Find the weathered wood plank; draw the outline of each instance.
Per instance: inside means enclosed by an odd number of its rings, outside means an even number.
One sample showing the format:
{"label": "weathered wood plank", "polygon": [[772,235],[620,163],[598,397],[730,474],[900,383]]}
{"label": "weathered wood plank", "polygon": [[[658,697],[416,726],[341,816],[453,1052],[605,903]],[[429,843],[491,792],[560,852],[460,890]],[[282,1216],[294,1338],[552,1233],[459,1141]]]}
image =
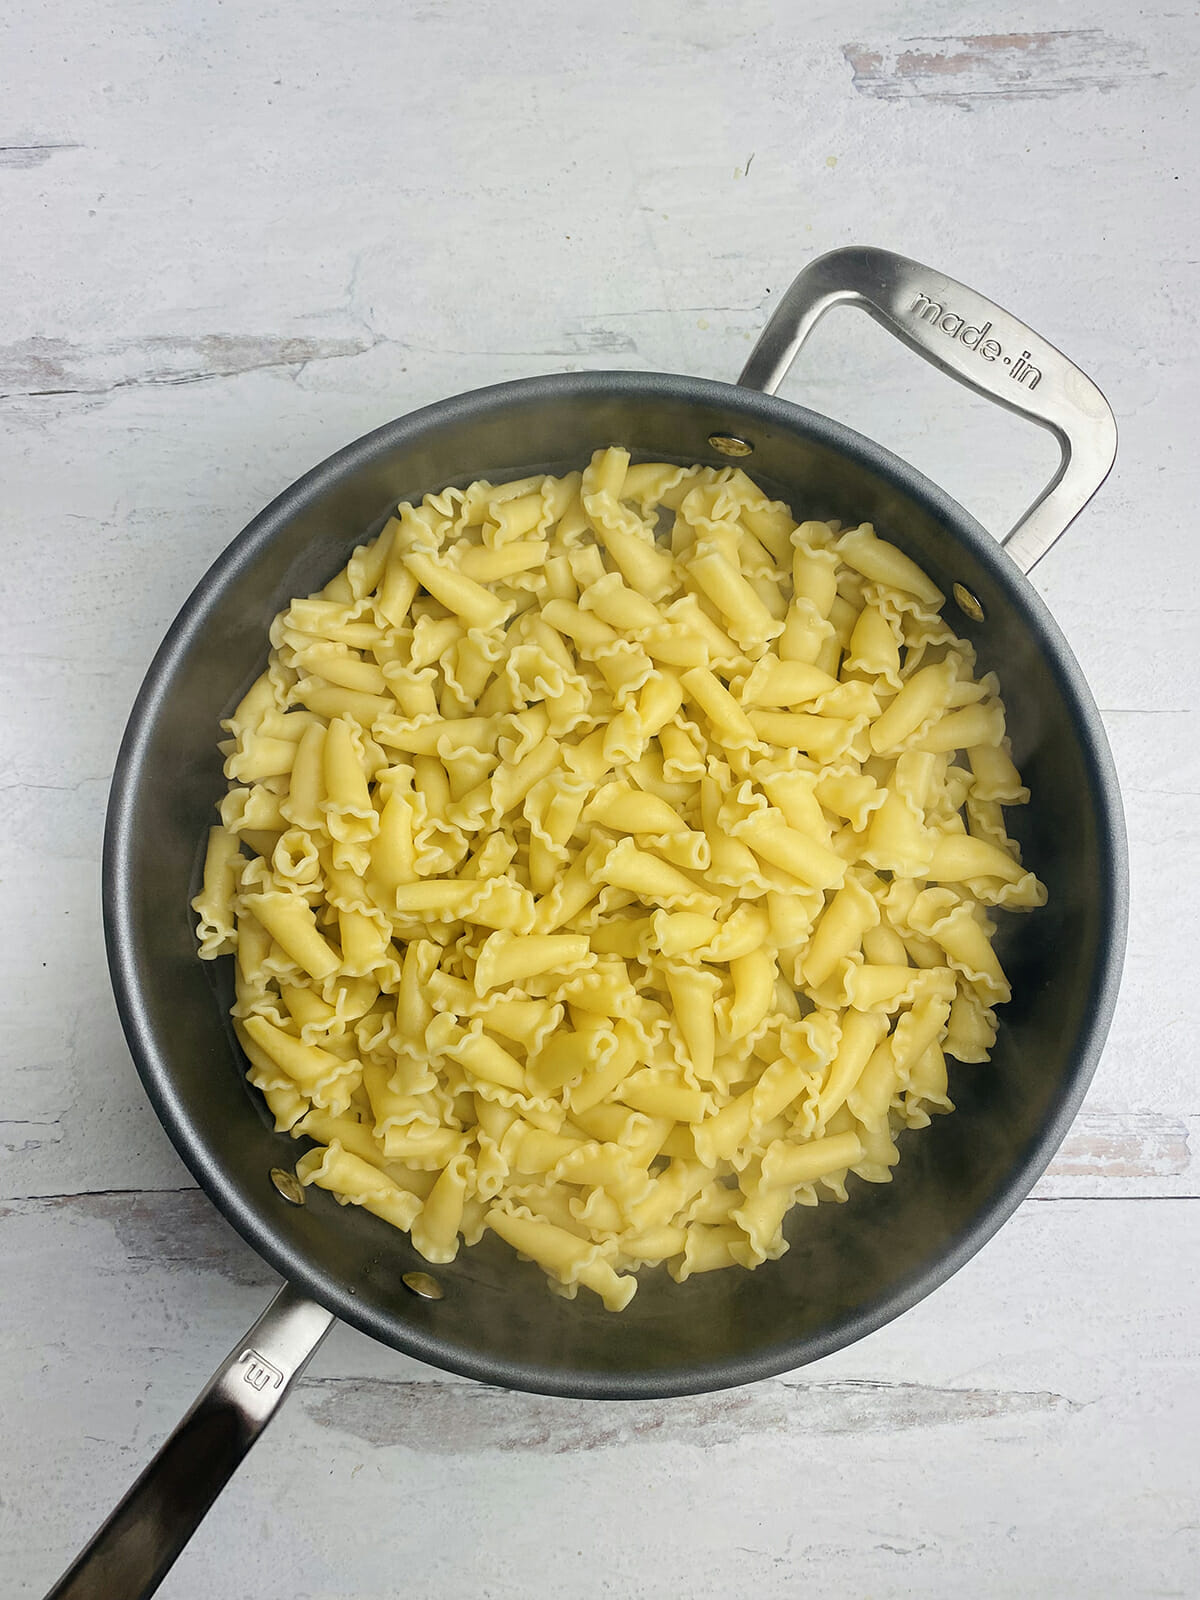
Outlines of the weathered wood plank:
{"label": "weathered wood plank", "polygon": [[1134,1113],[1114,1114],[1083,1109],[1049,1168],[1033,1191],[1036,1198],[1106,1198],[1155,1194],[1200,1197],[1200,1117],[1174,1117]]}
{"label": "weathered wood plank", "polygon": [[[129,704],[163,630],[216,552],[281,488],[350,437],[443,395],[548,369],[628,367],[733,378],[777,297],[800,265],[834,244],[878,241],[928,261],[1007,303],[1094,374],[1118,411],[1122,452],[1105,491],[1034,574],[1102,706],[1124,787],[1134,874],[1129,960],[1114,1028],[1083,1113],[1034,1199],[952,1283],[891,1328],[811,1372],[748,1393],[654,1408],[575,1407],[461,1386],[341,1331],[163,1592],[177,1600],[571,1595],[720,1596],[1143,1597],[1197,1592],[1196,1200],[1197,1189],[1200,930],[1192,864],[1200,855],[1200,714],[1193,671],[1200,591],[1194,527],[1197,213],[1190,124],[1200,46],[1190,14],[1098,3],[1086,17],[1010,17],[970,0],[952,13],[874,0],[855,7],[648,0],[634,11],[533,0],[520,7],[421,5],[162,8],[14,0],[5,13],[0,185],[5,221],[0,407],[5,549],[0,650],[5,827],[0,836],[0,1197],[0,1385],[8,1445],[0,1472],[0,1554],[7,1590],[36,1597],[270,1292],[271,1276],[194,1191],[140,1093],[109,1000],[96,899],[106,783]],[[858,317],[826,321],[783,391],[897,449],[998,531],[1011,524],[1055,463],[1050,439],[948,384]]]}
{"label": "weathered wood plank", "polygon": [[1144,48],[1131,40],[1112,37],[1098,28],[895,39],[882,48],[848,43],[842,50],[853,75],[853,87],[861,94],[885,100],[923,99],[967,108],[975,101],[1045,99],[1092,90],[1108,91],[1147,77],[1166,75],[1149,67]]}
{"label": "weathered wood plank", "polygon": [[[317,1596],[482,1593],[514,1600],[568,1593],[592,1600],[623,1586],[651,1596],[790,1595],[815,1584],[860,1594],[1188,1594],[1200,1552],[1200,1462],[1190,1444],[1200,1420],[1200,1286],[1181,1266],[1196,1244],[1200,1201],[1028,1204],[951,1283],[884,1331],[813,1368],[746,1389],[673,1402],[609,1404],[514,1395],[434,1374],[344,1329],[336,1330],[297,1395],[245,1466],[163,1591],[178,1600],[283,1593]],[[271,1277],[196,1195],[19,1203],[0,1218],[7,1291],[0,1312],[0,1396],[11,1439],[38,1439],[6,1481],[0,1557],[17,1593],[37,1594],[185,1407],[194,1389],[268,1296]]]}

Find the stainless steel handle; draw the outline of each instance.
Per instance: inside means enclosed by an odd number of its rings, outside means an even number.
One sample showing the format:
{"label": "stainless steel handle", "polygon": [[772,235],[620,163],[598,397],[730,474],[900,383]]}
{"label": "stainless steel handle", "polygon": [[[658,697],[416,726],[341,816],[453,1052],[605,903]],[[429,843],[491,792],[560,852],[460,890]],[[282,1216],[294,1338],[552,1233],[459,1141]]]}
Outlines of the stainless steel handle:
{"label": "stainless steel handle", "polygon": [[1052,431],[1061,449],[1060,466],[1051,481],[1001,543],[1025,574],[1043,557],[1107,477],[1116,453],[1117,433],[1113,412],[1098,387],[1065,356],[1010,313],[964,285],[903,256],[877,248],[849,247],[826,253],[800,272],[771,317],[737,382],[773,394],[818,320],[835,305],[860,306],[879,324],[942,371],[990,399]]}
{"label": "stainless steel handle", "polygon": [[214,1374],[191,1409],[72,1566],[48,1595],[46,1600],[141,1600],[153,1594],[235,1470],[281,1404],[336,1319],[327,1311],[286,1285]]}

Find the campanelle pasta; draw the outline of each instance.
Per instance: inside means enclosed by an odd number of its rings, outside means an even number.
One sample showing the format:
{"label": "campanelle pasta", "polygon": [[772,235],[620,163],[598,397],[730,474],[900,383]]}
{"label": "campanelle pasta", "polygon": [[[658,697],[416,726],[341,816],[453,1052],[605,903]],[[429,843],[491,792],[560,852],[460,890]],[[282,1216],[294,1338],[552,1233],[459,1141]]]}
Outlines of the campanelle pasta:
{"label": "campanelle pasta", "polygon": [[942,595],[918,566],[869,527],[796,520],[740,470],[639,463],[609,447],[580,473],[442,491],[399,511],[320,593],[296,600],[271,624],[269,665],[224,724],[228,791],[211,834],[196,910],[201,957],[235,954],[235,1029],[278,1128],[312,1142],[297,1175],[405,1231],[425,1259],[443,1265],[489,1230],[542,1267],[561,1294],[587,1287],[612,1311],[628,1305],[641,1267],[665,1262],[674,1277],[777,1259],[792,1206],[846,1198],[847,1175],[888,1182],[900,1132],[951,1110],[946,1059],[986,1061],[1009,984],[994,950],[995,913],[1041,906],[1046,893],[1005,831],[1003,808],[1029,801],[1010,755],[998,686],[941,617]]}

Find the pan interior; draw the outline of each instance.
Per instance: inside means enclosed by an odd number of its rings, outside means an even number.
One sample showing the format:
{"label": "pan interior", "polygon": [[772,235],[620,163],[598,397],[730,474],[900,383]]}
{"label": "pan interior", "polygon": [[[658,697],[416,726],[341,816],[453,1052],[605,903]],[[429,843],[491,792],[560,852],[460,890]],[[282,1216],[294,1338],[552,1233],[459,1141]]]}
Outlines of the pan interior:
{"label": "pan interior", "polygon": [[[653,1396],[713,1389],[786,1370],[847,1343],[911,1305],[976,1250],[1027,1192],[1069,1126],[1107,1031],[1124,939],[1124,848],[1115,780],[1097,713],[1071,654],[1040,599],[976,522],[919,474],[861,436],[788,403],[728,385],[659,375],[589,373],[512,383],[430,407],[357,442],[292,487],[250,525],[198,585],[154,661],[127,730],[110,799],[104,889],[110,963],[126,1033],[150,1097],[189,1167],[243,1235],[282,1272],[361,1329],[433,1364],[512,1387],[589,1396]],[[1027,861],[1049,887],[1048,906],[1001,929],[999,953],[1014,982],[991,1062],[951,1067],[956,1114],[900,1139],[901,1163],[885,1187],[850,1179],[851,1203],[794,1211],[786,1256],[751,1273],[730,1269],[675,1285],[662,1269],[646,1272],[629,1310],[614,1317],[588,1294],[571,1303],[548,1294],[541,1273],[491,1236],[436,1273],[444,1298],[421,1299],[402,1284],[404,1274],[427,1268],[400,1232],[313,1189],[304,1208],[285,1204],[268,1175],[300,1154],[243,1081],[243,1064],[226,1019],[230,974],[197,961],[190,910],[203,836],[223,789],[217,726],[265,662],[267,623],[291,597],[320,587],[397,501],[449,484],[582,466],[597,446],[622,442],[639,458],[727,464],[708,441],[715,433],[749,440],[754,453],[740,464],[799,515],[868,520],[915,558],[948,595],[957,582],[981,603],[983,622],[946,603],[954,624],[1001,680],[1016,759],[1034,802],[1008,814]]]}

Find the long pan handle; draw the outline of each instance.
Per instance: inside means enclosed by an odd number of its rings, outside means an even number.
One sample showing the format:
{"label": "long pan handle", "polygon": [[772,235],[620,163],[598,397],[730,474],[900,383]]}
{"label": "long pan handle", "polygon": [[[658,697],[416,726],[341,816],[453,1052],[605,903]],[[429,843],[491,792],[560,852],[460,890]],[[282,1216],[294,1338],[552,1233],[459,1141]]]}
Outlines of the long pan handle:
{"label": "long pan handle", "polygon": [[738,380],[741,385],[774,393],[813,327],[828,310],[839,304],[858,306],[884,328],[940,370],[988,398],[1050,430],[1060,446],[1061,462],[1052,480],[1001,543],[1025,574],[1043,557],[1107,477],[1115,456],[1118,430],[1111,409],[1098,387],[1069,359],[1013,315],[970,288],[908,258],[878,248],[846,247],[820,256],[800,272],[772,315]]}
{"label": "long pan handle", "polygon": [[329,1312],[285,1285],[211,1378],[199,1398],[76,1561],[47,1596],[47,1600],[142,1600],[152,1595],[252,1445],[274,1415],[335,1320]]}

